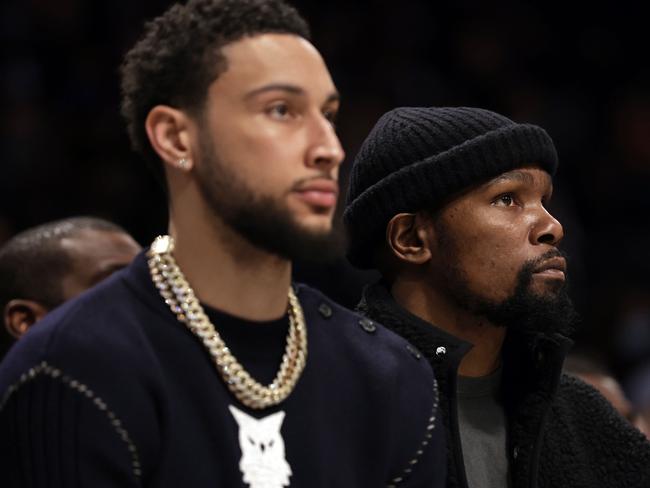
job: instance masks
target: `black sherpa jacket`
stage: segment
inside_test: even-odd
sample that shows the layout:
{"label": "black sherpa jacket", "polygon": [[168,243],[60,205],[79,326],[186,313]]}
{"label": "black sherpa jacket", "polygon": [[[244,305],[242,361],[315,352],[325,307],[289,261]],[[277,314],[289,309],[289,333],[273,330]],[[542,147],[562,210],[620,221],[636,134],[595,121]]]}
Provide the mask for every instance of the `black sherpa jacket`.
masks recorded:
{"label": "black sherpa jacket", "polygon": [[[562,364],[572,341],[562,334],[524,333],[509,331],[503,349],[503,379],[501,395],[507,419],[508,453],[512,488],[650,488],[650,442],[613,409],[597,391],[583,382],[562,373]],[[384,286],[377,284],[365,288],[359,311],[403,336],[421,351],[431,363],[438,379],[442,419],[447,433],[448,459],[448,487],[467,487],[458,425],[456,389],[457,369],[462,358],[472,346],[420,319],[398,305]]]}

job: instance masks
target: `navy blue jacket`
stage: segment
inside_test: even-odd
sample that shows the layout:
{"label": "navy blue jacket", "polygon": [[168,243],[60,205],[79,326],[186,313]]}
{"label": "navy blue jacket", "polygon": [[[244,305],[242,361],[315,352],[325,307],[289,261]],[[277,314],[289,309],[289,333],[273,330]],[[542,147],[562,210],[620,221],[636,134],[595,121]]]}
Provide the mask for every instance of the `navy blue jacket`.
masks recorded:
{"label": "navy blue jacket", "polygon": [[[337,305],[312,288],[296,286],[308,329],[308,363],[291,396],[279,405],[261,412],[247,409],[228,392],[200,341],[169,311],[150,279],[145,257],[141,254],[131,266],[49,315],[12,348],[0,369],[0,477],[1,487],[159,487],[226,488],[254,486],[243,480],[241,442],[260,443],[260,439],[239,436],[238,423],[228,407],[233,406],[256,420],[284,411],[280,429],[292,487],[369,487],[389,486],[444,487],[445,470],[444,433],[438,426],[436,384],[426,359],[403,339],[384,328]],[[266,450],[275,445],[267,439]]]}

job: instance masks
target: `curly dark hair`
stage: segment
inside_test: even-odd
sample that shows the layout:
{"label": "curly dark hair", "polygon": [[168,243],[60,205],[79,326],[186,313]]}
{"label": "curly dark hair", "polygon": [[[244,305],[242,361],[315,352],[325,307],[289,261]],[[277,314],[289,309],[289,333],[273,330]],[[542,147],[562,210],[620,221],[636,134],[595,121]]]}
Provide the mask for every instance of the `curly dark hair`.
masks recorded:
{"label": "curly dark hair", "polygon": [[145,121],[150,109],[159,104],[165,104],[199,114],[210,84],[227,69],[227,61],[220,50],[226,45],[248,36],[267,33],[290,33],[309,39],[309,28],[306,22],[294,8],[282,0],[190,0],[186,5],[175,4],[160,16],[146,24],[144,35],[126,55],[121,68],[122,114],[126,120],[133,148],[142,155],[164,186],[165,182],[162,166],[157,155],[149,143],[145,129]]}

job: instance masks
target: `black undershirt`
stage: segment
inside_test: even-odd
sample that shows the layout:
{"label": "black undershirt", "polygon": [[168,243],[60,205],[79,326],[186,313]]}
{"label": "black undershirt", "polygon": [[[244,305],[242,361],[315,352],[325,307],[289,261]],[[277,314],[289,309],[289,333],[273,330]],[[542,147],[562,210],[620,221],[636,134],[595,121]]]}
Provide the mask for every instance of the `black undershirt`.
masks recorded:
{"label": "black undershirt", "polygon": [[202,304],[205,312],[224,342],[236,359],[253,378],[264,385],[270,384],[274,379],[279,369],[285,349],[289,325],[288,314],[284,315],[278,319],[269,321],[253,321],[240,318]]}

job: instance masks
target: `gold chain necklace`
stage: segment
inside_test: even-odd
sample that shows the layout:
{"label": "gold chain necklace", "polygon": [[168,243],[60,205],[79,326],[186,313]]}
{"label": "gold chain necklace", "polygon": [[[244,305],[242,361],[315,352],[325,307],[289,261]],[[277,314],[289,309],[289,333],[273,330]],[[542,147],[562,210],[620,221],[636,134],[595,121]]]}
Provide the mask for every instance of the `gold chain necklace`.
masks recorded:
{"label": "gold chain necklace", "polygon": [[288,397],[298,380],[306,364],[307,350],[306,326],[301,306],[291,287],[288,294],[289,329],[285,351],[276,377],[267,387],[254,380],[232,354],[205,313],[201,305],[177,264],[172,254],[174,246],[173,238],[169,236],[160,236],[155,239],[147,253],[149,269],[153,281],[172,313],[198,337],[208,351],[218,371],[228,388],[241,403],[253,409],[261,409],[278,404]]}

